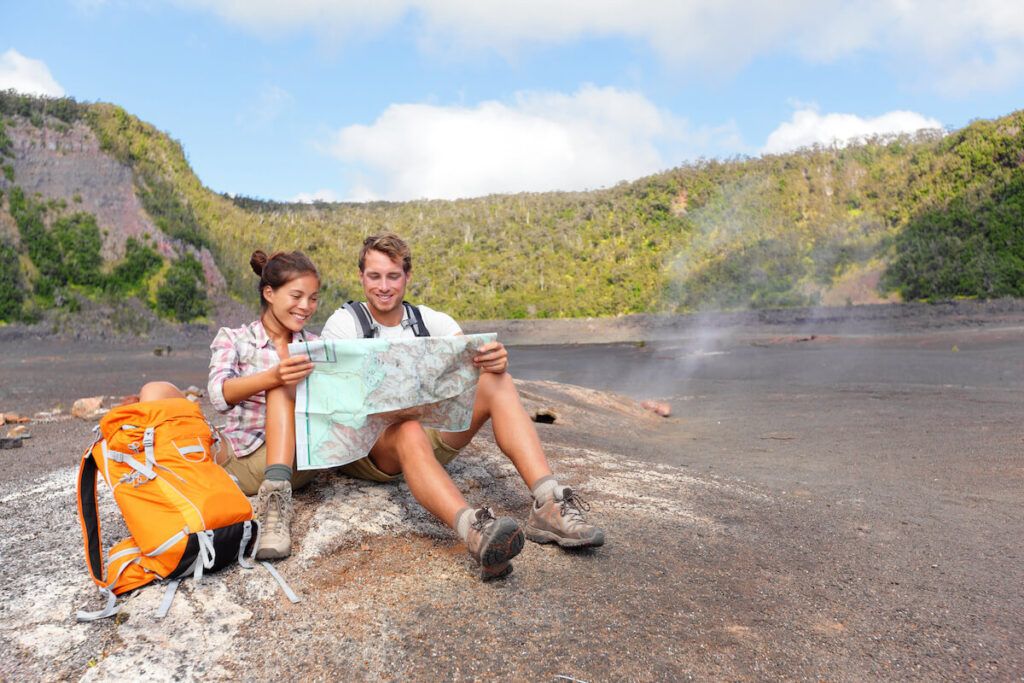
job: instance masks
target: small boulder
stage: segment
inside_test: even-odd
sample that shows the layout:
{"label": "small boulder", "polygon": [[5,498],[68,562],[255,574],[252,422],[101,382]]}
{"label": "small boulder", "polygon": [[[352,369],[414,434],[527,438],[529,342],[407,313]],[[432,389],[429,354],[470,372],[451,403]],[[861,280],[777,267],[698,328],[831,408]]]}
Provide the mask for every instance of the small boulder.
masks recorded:
{"label": "small boulder", "polygon": [[19,439],[30,438],[30,435],[27,430],[27,427],[23,425],[19,425],[9,428],[6,435],[7,438],[17,438]]}
{"label": "small boulder", "polygon": [[669,417],[671,414],[671,407],[669,403],[660,401],[646,400],[641,402],[640,406],[662,417]]}
{"label": "small boulder", "polygon": [[34,414],[32,420],[35,422],[54,422],[63,418],[62,409],[58,407],[48,411],[41,411]]}
{"label": "small boulder", "polygon": [[102,408],[103,400],[103,396],[96,396],[94,397],[80,398],[74,402],[71,412],[74,417],[85,420],[93,420],[107,412]]}

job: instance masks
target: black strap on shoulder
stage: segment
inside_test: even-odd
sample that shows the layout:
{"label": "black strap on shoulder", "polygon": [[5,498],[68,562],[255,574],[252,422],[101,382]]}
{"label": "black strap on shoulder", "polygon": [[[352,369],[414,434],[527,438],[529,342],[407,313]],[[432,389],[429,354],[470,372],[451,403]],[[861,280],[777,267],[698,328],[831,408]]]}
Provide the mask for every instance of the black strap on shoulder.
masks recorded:
{"label": "black strap on shoulder", "polygon": [[354,318],[361,332],[361,338],[373,338],[377,336],[379,331],[378,327],[373,324],[369,313],[361,302],[348,301],[344,306]]}
{"label": "black strap on shoulder", "polygon": [[420,311],[418,307],[403,301],[406,313],[406,317],[403,321],[403,327],[412,327],[416,337],[429,337],[430,334],[424,322]]}

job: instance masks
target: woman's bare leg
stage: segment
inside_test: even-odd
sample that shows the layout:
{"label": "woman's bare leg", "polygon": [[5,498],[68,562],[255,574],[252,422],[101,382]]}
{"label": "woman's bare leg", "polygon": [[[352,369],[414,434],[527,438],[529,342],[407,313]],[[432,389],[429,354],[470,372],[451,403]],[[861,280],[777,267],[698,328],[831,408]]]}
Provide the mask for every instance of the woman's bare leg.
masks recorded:
{"label": "woman's bare leg", "polygon": [[294,414],[295,401],[294,388],[283,386],[266,391],[266,424],[267,466],[279,464],[294,468],[295,458],[295,437]]}
{"label": "woman's bare leg", "polygon": [[151,401],[174,398],[185,398],[185,395],[172,383],[161,381],[155,381],[144,384],[139,393],[139,402]]}

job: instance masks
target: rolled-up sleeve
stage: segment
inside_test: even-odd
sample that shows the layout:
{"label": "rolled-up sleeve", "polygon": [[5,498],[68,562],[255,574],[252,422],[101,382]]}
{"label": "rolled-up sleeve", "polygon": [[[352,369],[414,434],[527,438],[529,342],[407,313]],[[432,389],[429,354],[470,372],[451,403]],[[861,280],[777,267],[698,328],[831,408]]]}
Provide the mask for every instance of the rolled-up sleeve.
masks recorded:
{"label": "rolled-up sleeve", "polygon": [[226,380],[238,376],[238,352],[235,341],[228,328],[221,328],[211,344],[211,358],[207,391],[211,403],[221,414],[229,411],[231,407],[224,398],[223,385]]}

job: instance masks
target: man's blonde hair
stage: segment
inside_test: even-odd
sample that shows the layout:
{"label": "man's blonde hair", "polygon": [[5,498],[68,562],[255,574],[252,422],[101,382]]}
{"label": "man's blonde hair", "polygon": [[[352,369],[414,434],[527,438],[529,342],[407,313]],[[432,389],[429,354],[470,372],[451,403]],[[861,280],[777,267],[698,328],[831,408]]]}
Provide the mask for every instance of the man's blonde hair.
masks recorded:
{"label": "man's blonde hair", "polygon": [[365,258],[368,251],[373,250],[386,254],[392,261],[401,262],[403,270],[407,275],[411,270],[412,262],[411,249],[405,241],[395,234],[390,232],[365,238],[359,255],[358,264],[360,272],[364,272]]}

